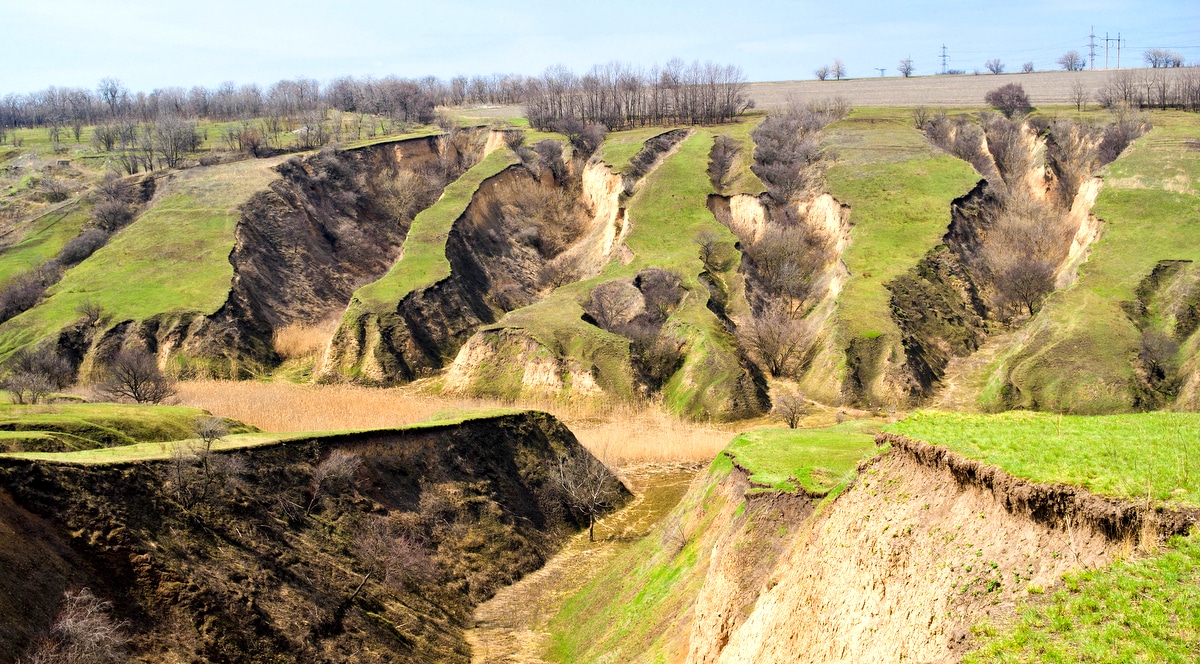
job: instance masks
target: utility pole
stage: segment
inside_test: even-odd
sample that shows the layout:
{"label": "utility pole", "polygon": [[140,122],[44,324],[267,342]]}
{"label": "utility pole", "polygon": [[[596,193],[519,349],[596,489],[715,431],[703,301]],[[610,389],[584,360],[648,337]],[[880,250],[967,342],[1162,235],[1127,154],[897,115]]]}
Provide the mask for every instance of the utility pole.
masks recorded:
{"label": "utility pole", "polygon": [[1109,59],[1109,52],[1110,42],[1116,45],[1116,59],[1117,69],[1120,69],[1120,53],[1124,41],[1119,32],[1117,38],[1110,38],[1107,32],[1104,39],[1105,45],[1105,69],[1108,69]]}
{"label": "utility pole", "polygon": [[1096,46],[1096,41],[1095,43],[1096,36],[1094,30],[1094,26],[1092,26],[1090,35],[1089,36],[1089,68],[1094,70]]}
{"label": "utility pole", "polygon": [[947,48],[944,43],[941,49],[941,73],[946,75],[947,69]]}

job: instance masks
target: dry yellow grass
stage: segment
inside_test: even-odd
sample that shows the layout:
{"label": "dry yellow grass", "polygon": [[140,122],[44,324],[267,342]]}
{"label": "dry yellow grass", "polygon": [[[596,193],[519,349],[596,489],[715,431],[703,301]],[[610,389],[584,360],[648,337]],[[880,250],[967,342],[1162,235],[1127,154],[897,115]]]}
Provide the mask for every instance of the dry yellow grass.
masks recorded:
{"label": "dry yellow grass", "polygon": [[308,357],[316,354],[331,338],[340,322],[340,318],[331,318],[312,325],[306,325],[297,323],[275,330],[273,337],[273,345],[276,352],[286,360]]}
{"label": "dry yellow grass", "polygon": [[271,432],[313,431],[392,427],[416,423],[441,412],[496,407],[524,407],[547,411],[564,421],[587,448],[617,465],[645,462],[710,461],[737,431],[717,425],[688,422],[667,414],[651,405],[611,404],[592,402],[510,402],[425,395],[410,388],[379,389],[344,385],[301,385],[286,383],[199,381],[179,384],[179,403],[203,408],[217,415],[234,418]]}

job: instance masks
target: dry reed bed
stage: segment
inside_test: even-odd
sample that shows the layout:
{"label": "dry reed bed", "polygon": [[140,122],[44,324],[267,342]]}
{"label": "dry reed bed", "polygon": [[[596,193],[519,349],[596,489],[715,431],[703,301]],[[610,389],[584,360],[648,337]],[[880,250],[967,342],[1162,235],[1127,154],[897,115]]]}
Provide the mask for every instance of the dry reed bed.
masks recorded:
{"label": "dry reed bed", "polygon": [[687,422],[649,405],[600,403],[592,401],[532,401],[514,402],[417,394],[410,388],[383,389],[343,385],[300,385],[285,383],[198,381],[179,384],[179,404],[203,408],[217,415],[237,419],[271,432],[317,431],[393,427],[416,423],[443,412],[496,407],[521,407],[548,411],[565,422],[588,449],[617,465],[645,462],[698,462],[711,460],[728,442],[736,430],[715,425]]}

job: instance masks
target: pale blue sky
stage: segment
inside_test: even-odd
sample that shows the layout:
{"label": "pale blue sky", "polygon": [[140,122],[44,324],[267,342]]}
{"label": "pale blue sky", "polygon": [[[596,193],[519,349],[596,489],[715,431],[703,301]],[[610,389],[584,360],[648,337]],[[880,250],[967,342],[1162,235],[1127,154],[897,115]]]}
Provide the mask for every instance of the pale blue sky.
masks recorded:
{"label": "pale blue sky", "polygon": [[[675,57],[739,64],[754,81],[810,78],[817,66],[841,57],[854,77],[879,75],[874,67],[886,67],[893,77],[898,60],[911,55],[919,75],[938,72],[940,47],[947,45],[951,67],[970,71],[999,56],[1011,71],[1032,60],[1039,70],[1055,68],[1054,60],[1070,49],[1086,54],[1088,30],[1126,37],[1121,65],[1137,64],[1147,47],[1168,47],[1180,51],[1189,62],[1200,62],[1200,1],[1164,0],[1153,3],[1094,1],[890,2],[799,2],[755,0],[552,2],[548,0],[511,0],[501,3],[466,0],[263,1],[259,0],[0,0],[0,93],[30,91],[51,85],[94,86],[101,77],[116,76],[136,91],[168,86],[215,85],[224,80],[265,84],[299,75],[326,80],[338,75],[407,76],[506,73],[539,74],[549,65],[561,63],[580,71],[593,64],[616,59],[647,66]],[[1097,66],[1104,64],[1101,46]]]}

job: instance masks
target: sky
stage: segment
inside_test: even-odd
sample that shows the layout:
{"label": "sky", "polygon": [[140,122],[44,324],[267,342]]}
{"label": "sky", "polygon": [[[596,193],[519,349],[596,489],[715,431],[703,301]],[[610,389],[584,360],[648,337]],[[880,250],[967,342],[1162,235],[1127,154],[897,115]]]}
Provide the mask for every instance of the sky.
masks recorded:
{"label": "sky", "polygon": [[[267,85],[282,78],[309,77],[325,81],[342,75],[420,77],[512,73],[535,75],[558,63],[581,73],[594,64],[618,60],[648,67],[676,57],[741,66],[750,81],[809,79],[817,67],[841,58],[852,77],[879,76],[878,67],[893,77],[900,59],[912,57],[918,75],[941,71],[941,46],[946,45],[950,69],[982,70],[987,59],[1000,58],[1011,72],[1030,60],[1038,70],[1057,68],[1054,61],[1070,49],[1087,55],[1088,33],[1094,28],[1098,40],[1097,67],[1103,67],[1105,34],[1124,37],[1121,66],[1138,64],[1145,49],[1159,46],[1181,52],[1189,63],[1200,63],[1200,1],[1160,0],[1154,3],[1002,0],[949,2],[726,0],[607,0],[603,2],[439,0],[266,1],[262,0],[0,0],[0,93],[33,91],[50,85],[94,87],[102,77],[117,77],[133,90],[199,85],[212,87],[224,81]],[[1117,64],[1114,44],[1109,66]]]}

